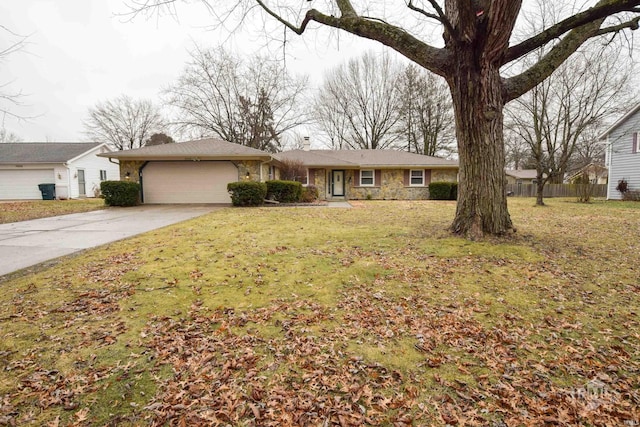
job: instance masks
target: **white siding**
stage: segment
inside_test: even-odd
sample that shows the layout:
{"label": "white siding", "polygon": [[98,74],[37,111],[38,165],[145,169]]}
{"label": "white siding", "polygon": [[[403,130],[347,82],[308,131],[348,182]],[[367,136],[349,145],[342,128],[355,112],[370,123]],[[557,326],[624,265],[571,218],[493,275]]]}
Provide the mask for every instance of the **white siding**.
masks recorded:
{"label": "white siding", "polygon": [[108,158],[97,157],[97,154],[109,151],[103,147],[97,147],[97,148],[69,162],[68,169],[68,174],[63,175],[56,183],[57,187],[67,187],[67,194],[72,198],[76,198],[80,196],[79,191],[79,185],[77,173],[78,169],[85,170],[85,185],[86,197],[95,197],[100,187],[100,170],[105,170],[107,173],[107,180],[120,180],[119,164],[111,163]]}
{"label": "white siding", "polygon": [[636,190],[640,190],[640,149],[635,153],[632,152],[633,136],[634,131],[640,133],[640,109],[617,126],[608,135],[608,154],[607,159],[609,170],[608,199],[621,199],[622,195],[616,190],[619,180],[624,179],[628,182],[630,189]]}
{"label": "white siding", "polygon": [[54,171],[53,166],[42,165],[44,166],[32,167],[27,166],[21,167],[7,167],[0,169],[0,200],[21,200],[42,199],[42,195],[37,185],[45,183],[54,183]]}

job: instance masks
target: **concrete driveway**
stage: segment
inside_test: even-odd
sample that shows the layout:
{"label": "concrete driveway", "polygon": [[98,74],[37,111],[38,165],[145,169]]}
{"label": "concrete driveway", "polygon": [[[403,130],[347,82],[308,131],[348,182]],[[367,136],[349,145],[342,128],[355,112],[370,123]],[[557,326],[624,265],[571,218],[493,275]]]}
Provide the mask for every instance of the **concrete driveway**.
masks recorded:
{"label": "concrete driveway", "polygon": [[129,237],[200,216],[222,207],[213,205],[145,205],[136,207],[118,208],[109,208],[101,210],[6,224],[0,224],[0,276],[8,274],[55,258]]}

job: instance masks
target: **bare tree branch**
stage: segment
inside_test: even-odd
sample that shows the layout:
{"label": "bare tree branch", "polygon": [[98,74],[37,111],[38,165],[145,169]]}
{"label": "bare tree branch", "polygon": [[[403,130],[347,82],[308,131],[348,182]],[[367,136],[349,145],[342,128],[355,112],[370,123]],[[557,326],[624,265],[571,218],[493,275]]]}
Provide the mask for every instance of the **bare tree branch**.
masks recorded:
{"label": "bare tree branch", "polygon": [[430,13],[421,8],[415,6],[411,0],[407,4],[408,8],[414,11],[419,13],[428,18],[434,19],[444,25],[446,29],[452,36],[452,37],[456,38],[456,32],[451,23],[447,18],[444,12],[438,3],[434,0],[428,0],[436,12],[436,14]]}
{"label": "bare tree branch", "polygon": [[639,29],[640,16],[626,22],[621,23],[617,25],[606,27],[599,30],[596,34],[598,36],[606,34],[614,33],[618,33],[623,30],[628,28],[633,31]]}
{"label": "bare tree branch", "polygon": [[543,57],[527,70],[516,76],[504,80],[503,97],[505,103],[509,101],[517,98],[530,90],[548,77],[587,40],[595,35],[605,18],[601,19],[577,28],[571,31],[555,46]]}
{"label": "bare tree branch", "polygon": [[391,25],[383,20],[357,15],[349,1],[337,1],[342,14],[340,18],[322,13],[315,9],[308,10],[299,26],[287,20],[265,4],[262,0],[255,0],[257,4],[264,9],[266,13],[295,33],[301,35],[306,30],[309,23],[313,21],[331,27],[343,30],[356,35],[372,39],[380,42],[397,50],[401,46],[405,47],[400,52],[407,57],[441,75],[445,72],[447,56],[443,50],[435,48],[421,41],[408,33],[404,29]]}
{"label": "bare tree branch", "polygon": [[147,100],[135,100],[125,95],[99,104],[89,110],[89,116],[84,123],[86,135],[91,139],[100,142],[108,142],[114,149],[121,150],[139,148],[143,146],[152,135],[163,131],[165,127],[165,122],[157,107]]}
{"label": "bare tree branch", "polygon": [[640,1],[636,0],[627,0],[614,2],[605,0],[600,0],[597,5],[584,11],[571,16],[561,21],[547,29],[524,41],[516,45],[509,48],[505,56],[505,64],[523,56],[559,37],[572,30],[595,21],[600,21],[609,16],[626,11],[638,13],[640,12],[635,6],[639,5]]}
{"label": "bare tree branch", "polygon": [[206,134],[214,134],[228,141],[269,151],[279,151],[281,135],[307,121],[306,113],[300,104],[308,83],[305,78],[292,78],[278,65],[262,57],[255,57],[248,61],[244,61],[222,49],[202,49],[197,46],[191,55],[191,60],[178,80],[164,91],[167,102],[178,110],[178,119],[174,122],[184,130]]}
{"label": "bare tree branch", "polygon": [[[0,49],[0,63],[6,59],[10,55],[22,50],[27,44],[29,36],[20,35],[5,26],[0,25],[0,30],[1,30],[18,39],[5,47]],[[6,101],[9,105],[18,106],[22,105],[20,100],[24,95],[21,90],[10,90],[9,86],[14,82],[7,82],[0,84],[0,100]],[[21,114],[13,112],[10,108],[0,104],[0,111],[3,115],[3,121],[8,116],[20,120],[28,118]]]}
{"label": "bare tree branch", "polygon": [[398,81],[400,74],[400,68],[388,55],[378,58],[370,52],[358,58],[353,59],[331,71],[325,80],[314,103],[314,116],[330,139],[339,143],[336,148],[369,149],[380,149],[393,147],[396,142],[402,135],[395,130],[400,117],[401,105],[401,93],[398,89]]}

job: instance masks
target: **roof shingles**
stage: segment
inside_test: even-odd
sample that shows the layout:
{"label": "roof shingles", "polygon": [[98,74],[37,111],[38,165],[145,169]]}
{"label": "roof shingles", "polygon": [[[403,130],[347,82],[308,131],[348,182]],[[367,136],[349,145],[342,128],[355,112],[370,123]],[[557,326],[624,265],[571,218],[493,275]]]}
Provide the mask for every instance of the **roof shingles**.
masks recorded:
{"label": "roof shingles", "polygon": [[141,159],[157,160],[160,159],[174,159],[185,158],[194,159],[221,158],[225,157],[232,158],[252,157],[257,158],[271,158],[270,154],[260,150],[245,146],[213,138],[205,139],[144,147],[137,149],[113,152],[109,153],[108,157],[128,160]]}
{"label": "roof shingles", "polygon": [[18,163],[22,164],[31,163],[64,163],[81,155],[100,145],[100,143],[0,143],[0,163],[5,164],[14,164]]}
{"label": "roof shingles", "polygon": [[280,160],[293,160],[303,162],[305,165],[313,167],[329,166],[336,167],[336,166],[360,168],[365,167],[425,167],[458,168],[458,161],[450,160],[440,158],[402,151],[392,150],[369,150],[295,150],[279,153],[276,157]]}
{"label": "roof shingles", "polygon": [[215,138],[208,138],[199,140],[145,147],[137,149],[113,152],[100,156],[126,160],[186,160],[229,159],[274,159],[282,161],[288,160],[299,161],[309,167],[335,167],[347,168],[378,167],[384,168],[403,167],[458,168],[458,161],[449,160],[401,151],[389,150],[294,150],[273,154]]}

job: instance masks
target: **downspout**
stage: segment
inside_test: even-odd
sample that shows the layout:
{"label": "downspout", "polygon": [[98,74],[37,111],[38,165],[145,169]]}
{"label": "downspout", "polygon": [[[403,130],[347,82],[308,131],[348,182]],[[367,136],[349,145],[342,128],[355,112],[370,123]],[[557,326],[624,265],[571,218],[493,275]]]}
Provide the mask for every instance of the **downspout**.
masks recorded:
{"label": "downspout", "polygon": [[606,146],[607,144],[607,149],[606,153],[605,164],[608,168],[607,175],[607,189],[606,200],[611,200],[611,184],[612,186],[611,179],[611,174],[613,162],[613,145],[609,141],[609,135],[607,135]]}

